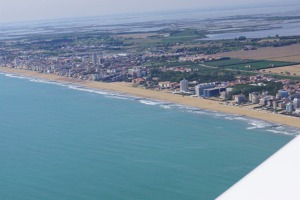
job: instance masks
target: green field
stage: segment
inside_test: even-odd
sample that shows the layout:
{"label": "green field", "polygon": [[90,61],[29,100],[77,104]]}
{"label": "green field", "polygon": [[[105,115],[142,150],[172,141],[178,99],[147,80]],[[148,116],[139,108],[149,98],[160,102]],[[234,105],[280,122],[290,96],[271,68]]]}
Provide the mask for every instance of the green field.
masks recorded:
{"label": "green field", "polygon": [[195,43],[195,39],[205,38],[205,34],[204,32],[200,32],[196,30],[192,29],[186,29],[184,30],[172,31],[170,32],[170,36],[163,39],[162,40],[161,42],[164,43],[171,43],[186,42],[190,42]]}
{"label": "green field", "polygon": [[229,59],[227,60],[223,60],[206,62],[205,64],[209,66],[219,67],[220,68],[233,69],[250,71],[263,69],[279,67],[293,65],[297,64],[299,63],[289,62],[276,61],[260,60],[247,60],[233,59]]}

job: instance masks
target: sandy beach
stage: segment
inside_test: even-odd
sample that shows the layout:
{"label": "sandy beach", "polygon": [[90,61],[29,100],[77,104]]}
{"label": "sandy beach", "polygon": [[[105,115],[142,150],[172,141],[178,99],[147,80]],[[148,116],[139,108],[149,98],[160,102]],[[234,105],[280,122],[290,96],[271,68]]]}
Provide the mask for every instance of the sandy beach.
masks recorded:
{"label": "sandy beach", "polygon": [[62,77],[57,75],[51,74],[41,74],[34,71],[17,69],[8,68],[4,67],[0,67],[0,71],[7,73],[11,73],[20,74],[28,76],[57,81],[79,84],[83,86],[97,89],[108,90],[123,93],[129,94],[142,97],[156,99],[169,102],[185,105],[191,106],[203,109],[206,109],[232,114],[244,115],[249,117],[263,120],[284,125],[286,125],[300,128],[300,118],[292,117],[276,114],[274,114],[263,111],[250,110],[246,108],[240,107],[227,106],[215,101],[198,98],[186,97],[179,95],[175,95],[162,91],[156,91],[147,89],[132,87],[130,83],[117,82],[111,83],[106,83],[91,81],[86,81],[76,80],[66,77]]}

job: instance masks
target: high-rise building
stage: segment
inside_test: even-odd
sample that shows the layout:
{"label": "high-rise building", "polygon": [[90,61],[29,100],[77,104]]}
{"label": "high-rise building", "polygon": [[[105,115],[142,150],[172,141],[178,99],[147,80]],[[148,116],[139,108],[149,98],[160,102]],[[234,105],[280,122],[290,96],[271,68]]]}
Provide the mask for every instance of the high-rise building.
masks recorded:
{"label": "high-rise building", "polygon": [[287,105],[286,103],[286,112],[292,113],[294,109],[294,105],[292,103],[288,103]]}
{"label": "high-rise building", "polygon": [[259,105],[264,106],[265,106],[267,102],[266,103],[267,99],[264,97],[263,97],[259,99]]}
{"label": "high-rise building", "polygon": [[203,90],[203,97],[207,98],[219,96],[221,92],[226,91],[226,88],[224,87],[216,87],[212,88],[208,88]]}
{"label": "high-rise building", "polygon": [[17,68],[19,65],[19,57],[17,57],[14,59],[14,63]]}
{"label": "high-rise building", "polygon": [[196,86],[195,87],[195,92],[198,97],[202,97],[204,95],[203,93],[204,89],[212,88],[216,87],[216,84],[214,83],[202,83],[204,84],[200,84]]}
{"label": "high-rise building", "polygon": [[142,75],[140,67],[133,67],[133,68],[128,70],[128,74],[132,75],[132,77],[137,78],[143,77],[142,76]]}
{"label": "high-rise building", "polygon": [[98,62],[97,61],[97,55],[98,54],[94,53],[92,55],[92,64],[95,66],[97,66]]}
{"label": "high-rise building", "polygon": [[235,95],[234,98],[235,102],[239,104],[240,104],[247,101],[246,97],[243,95]]}
{"label": "high-rise building", "polygon": [[293,101],[294,109],[300,108],[300,99],[296,98],[295,97]]}
{"label": "high-rise building", "polygon": [[254,104],[258,104],[260,99],[259,93],[255,92],[251,93],[249,93],[249,101]]}
{"label": "high-rise building", "polygon": [[180,91],[183,92],[188,92],[189,91],[188,86],[188,80],[184,79],[181,81],[180,82]]}
{"label": "high-rise building", "polygon": [[98,55],[97,63],[98,61],[97,65],[98,64],[102,66],[103,66],[105,60],[103,54],[103,52],[100,52]]}

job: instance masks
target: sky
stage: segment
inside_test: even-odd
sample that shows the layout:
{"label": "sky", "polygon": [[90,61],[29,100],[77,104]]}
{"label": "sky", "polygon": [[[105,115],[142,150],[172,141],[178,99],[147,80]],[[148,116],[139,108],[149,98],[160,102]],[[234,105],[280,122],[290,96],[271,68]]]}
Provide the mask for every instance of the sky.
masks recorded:
{"label": "sky", "polygon": [[284,4],[299,4],[299,0],[249,0],[247,1],[241,0],[167,0],[0,0],[0,23],[7,22],[52,19],[67,18],[91,16],[100,16],[104,15],[134,13],[154,12],[172,10],[177,10],[193,8],[205,9],[209,8],[220,7],[247,6],[255,4],[273,5],[282,4],[279,2],[284,2]]}

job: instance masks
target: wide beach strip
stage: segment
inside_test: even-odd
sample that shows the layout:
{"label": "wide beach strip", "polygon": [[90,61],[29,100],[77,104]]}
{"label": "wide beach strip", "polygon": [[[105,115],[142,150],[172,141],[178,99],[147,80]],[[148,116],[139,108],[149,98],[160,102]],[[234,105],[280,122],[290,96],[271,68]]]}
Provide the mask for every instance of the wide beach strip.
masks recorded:
{"label": "wide beach strip", "polygon": [[275,123],[280,124],[297,127],[300,127],[300,118],[293,117],[276,114],[260,111],[251,110],[239,107],[227,106],[214,101],[199,98],[185,97],[179,95],[175,95],[161,91],[156,91],[148,89],[139,88],[133,87],[128,83],[118,82],[108,83],[89,81],[76,80],[66,77],[62,77],[57,75],[51,74],[44,74],[38,73],[34,71],[0,67],[0,71],[7,73],[13,73],[45,79],[56,81],[66,82],[79,84],[88,87],[98,89],[115,91],[116,92],[125,93],[137,96],[155,99],[161,100],[174,103],[196,107],[221,112],[232,114],[243,115],[253,118],[255,118]]}

